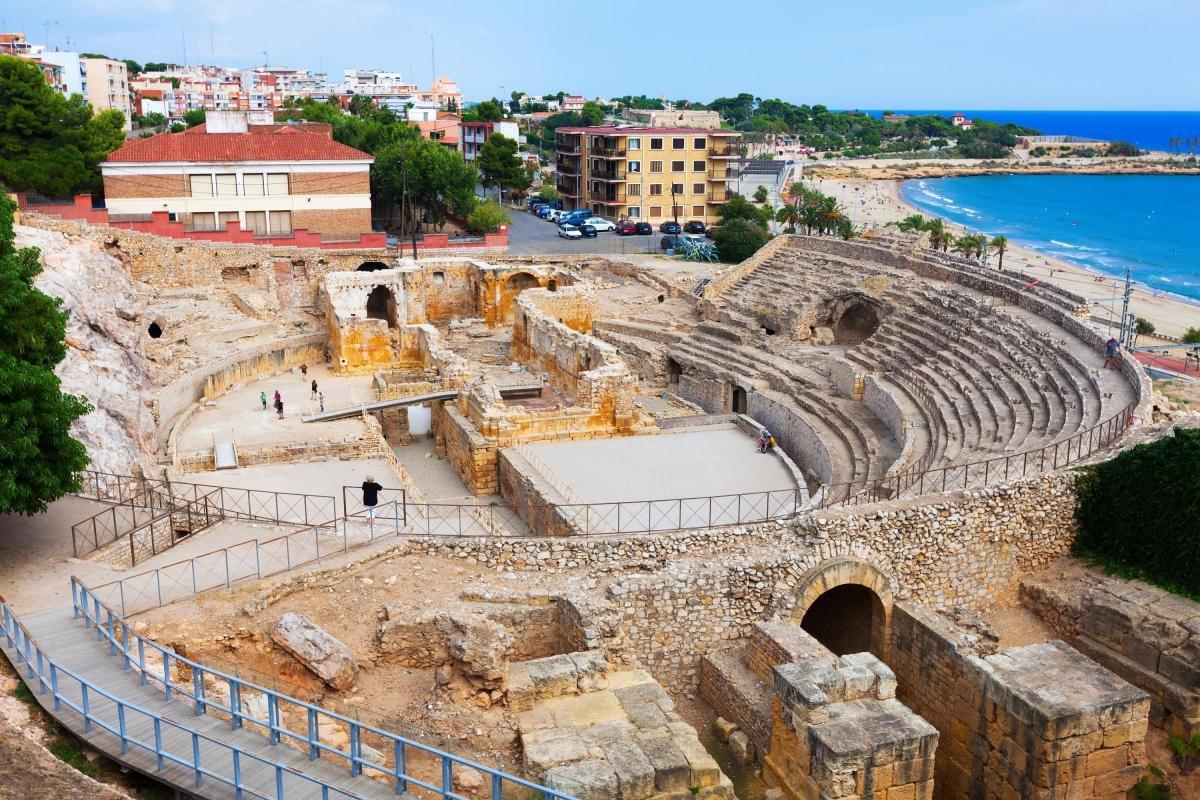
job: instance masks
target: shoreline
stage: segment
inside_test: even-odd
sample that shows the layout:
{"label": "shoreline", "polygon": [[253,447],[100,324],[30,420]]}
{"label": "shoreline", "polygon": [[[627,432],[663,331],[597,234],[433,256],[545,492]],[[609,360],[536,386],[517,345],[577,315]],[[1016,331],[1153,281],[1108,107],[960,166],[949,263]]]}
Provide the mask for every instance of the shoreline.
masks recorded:
{"label": "shoreline", "polygon": [[1200,175],[1200,159],[1156,152],[1136,157],[1042,158],[1031,160],[1026,154],[1000,159],[918,159],[888,158],[837,159],[826,161],[799,161],[806,175],[814,179],[841,180],[896,180],[926,178],[1017,174],[1180,175]]}
{"label": "shoreline", "polygon": [[[935,216],[906,202],[900,192],[900,181],[909,178],[826,178],[805,176],[803,180],[810,182],[823,192],[836,197],[856,226],[878,228],[913,214],[920,214],[928,218]],[[1010,240],[1004,259],[1005,269],[1011,268],[1075,293],[1091,301],[1117,296],[1123,289],[1123,280],[1071,261],[1049,256]],[[1158,334],[1179,337],[1190,327],[1200,327],[1200,303],[1165,292],[1154,293],[1136,284],[1129,304],[1131,312],[1154,323]],[[1114,328],[1119,322],[1120,300],[1098,305],[1092,304],[1093,322],[1103,324],[1111,318]],[[966,231],[964,227],[946,220],[947,226],[957,235]],[[994,264],[996,256],[991,254],[988,264]]]}

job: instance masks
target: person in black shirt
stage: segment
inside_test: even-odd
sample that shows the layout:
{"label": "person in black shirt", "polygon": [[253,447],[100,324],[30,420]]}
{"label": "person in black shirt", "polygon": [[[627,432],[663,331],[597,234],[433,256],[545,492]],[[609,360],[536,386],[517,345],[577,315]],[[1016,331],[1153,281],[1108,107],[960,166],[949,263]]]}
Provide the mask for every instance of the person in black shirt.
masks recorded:
{"label": "person in black shirt", "polygon": [[373,532],[373,524],[377,512],[376,507],[378,503],[378,499],[379,493],[383,488],[380,484],[376,483],[372,475],[367,475],[361,487],[363,495],[363,504],[365,508],[369,527]]}

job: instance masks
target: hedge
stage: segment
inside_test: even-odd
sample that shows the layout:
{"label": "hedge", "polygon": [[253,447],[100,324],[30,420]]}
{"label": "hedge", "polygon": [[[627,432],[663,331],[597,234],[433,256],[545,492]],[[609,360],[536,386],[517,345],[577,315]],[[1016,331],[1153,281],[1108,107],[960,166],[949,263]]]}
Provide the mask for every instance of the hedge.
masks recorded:
{"label": "hedge", "polygon": [[1079,530],[1074,546],[1075,554],[1096,559],[1109,568],[1134,575],[1192,596],[1200,596],[1200,429],[1175,428],[1172,436],[1129,449],[1112,460],[1084,468],[1077,483],[1078,504],[1075,515]]}

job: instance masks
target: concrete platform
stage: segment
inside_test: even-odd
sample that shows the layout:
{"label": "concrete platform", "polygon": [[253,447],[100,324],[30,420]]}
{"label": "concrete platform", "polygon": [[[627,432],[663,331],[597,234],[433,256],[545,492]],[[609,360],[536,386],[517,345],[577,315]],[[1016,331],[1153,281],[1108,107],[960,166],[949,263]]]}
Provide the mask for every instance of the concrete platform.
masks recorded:
{"label": "concrete platform", "polygon": [[756,453],[756,441],[730,423],[657,435],[543,443],[524,446],[523,451],[533,455],[537,469],[553,473],[552,484],[567,486],[579,502],[592,503],[713,496],[770,491],[787,491],[797,488],[792,474],[775,455]]}

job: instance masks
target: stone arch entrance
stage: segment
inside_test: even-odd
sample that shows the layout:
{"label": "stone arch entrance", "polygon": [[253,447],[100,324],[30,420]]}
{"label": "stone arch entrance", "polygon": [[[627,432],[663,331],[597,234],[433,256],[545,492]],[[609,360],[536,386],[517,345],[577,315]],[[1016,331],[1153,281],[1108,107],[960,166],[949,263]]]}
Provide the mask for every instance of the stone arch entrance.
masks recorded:
{"label": "stone arch entrance", "polygon": [[379,285],[372,289],[367,298],[366,307],[367,318],[385,320],[390,328],[396,328],[398,323],[397,317],[396,300],[392,291],[387,286]]}
{"label": "stone arch entrance", "polygon": [[731,394],[731,410],[737,414],[743,414],[747,413],[748,404],[747,403],[747,393],[745,389],[738,386],[733,386]]}
{"label": "stone arch entrance", "polygon": [[381,261],[368,261],[362,263],[357,267],[356,271],[370,272],[388,269],[389,267]]}
{"label": "stone arch entrance", "polygon": [[868,562],[848,558],[825,562],[806,573],[799,584],[794,617],[799,620],[802,628],[838,656],[858,652],[869,652],[886,662],[889,648],[891,613],[894,600],[890,579]]}
{"label": "stone arch entrance", "polygon": [[513,322],[513,310],[516,297],[523,291],[542,286],[537,277],[530,273],[522,271],[512,274],[503,282],[501,295],[500,314],[501,319],[510,324]]}
{"label": "stone arch entrance", "polygon": [[668,357],[666,361],[667,369],[667,387],[669,392],[677,394],[679,390],[680,380],[683,371],[681,366],[675,359]]}
{"label": "stone arch entrance", "polygon": [[844,306],[831,322],[835,342],[839,344],[852,345],[858,344],[870,337],[879,326],[882,316],[882,309],[878,303],[856,296],[843,300]]}

